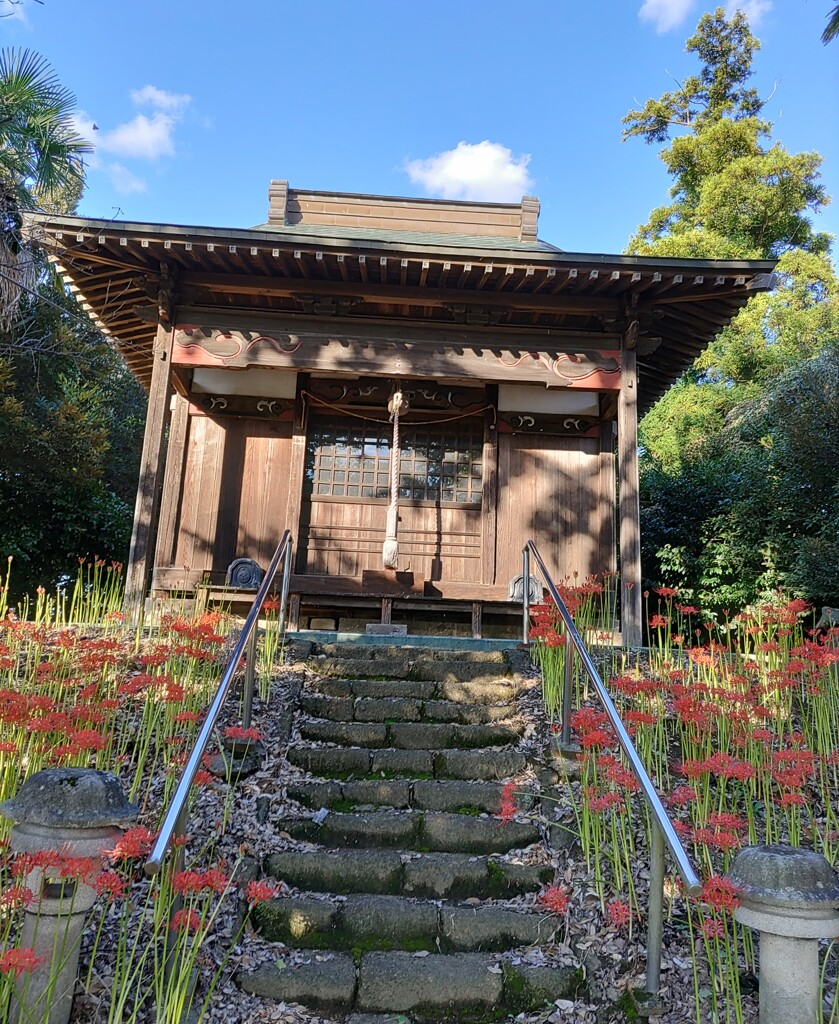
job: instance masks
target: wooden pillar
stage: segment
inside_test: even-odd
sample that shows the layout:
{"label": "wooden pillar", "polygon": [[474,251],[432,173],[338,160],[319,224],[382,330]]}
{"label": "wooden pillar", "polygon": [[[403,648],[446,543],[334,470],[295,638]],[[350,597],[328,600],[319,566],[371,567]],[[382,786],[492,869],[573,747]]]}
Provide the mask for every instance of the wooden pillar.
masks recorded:
{"label": "wooden pillar", "polygon": [[482,639],[482,601],[472,602],[471,627],[471,634],[474,639]]}
{"label": "wooden pillar", "polygon": [[634,348],[623,348],[621,367],[621,387],[618,406],[619,535],[621,595],[621,632],[623,646],[640,646],[642,638],[639,481],[638,468],[638,410],[636,353]]}
{"label": "wooden pillar", "polygon": [[127,621],[135,625],[141,617],[148,581],[150,556],[152,552],[156,520],[158,486],[162,476],[163,439],[168,418],[171,389],[171,355],[174,332],[173,327],[161,321],[158,325],[153,351],[153,364],[131,542],[127,571],[124,609]]}

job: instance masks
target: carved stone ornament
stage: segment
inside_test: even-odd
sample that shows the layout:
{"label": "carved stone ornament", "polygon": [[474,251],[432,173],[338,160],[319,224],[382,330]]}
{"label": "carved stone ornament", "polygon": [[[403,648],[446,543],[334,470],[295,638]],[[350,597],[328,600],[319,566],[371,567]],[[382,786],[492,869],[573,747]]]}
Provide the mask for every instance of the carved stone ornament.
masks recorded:
{"label": "carved stone ornament", "polygon": [[[543,600],[544,588],[542,582],[538,577],[531,575],[529,578],[529,604],[535,604],[539,603]],[[521,603],[523,599],[523,588],[524,574],[519,574],[513,578],[510,582],[508,594],[508,600],[514,602]]]}
{"label": "carved stone ornament", "polygon": [[226,586],[248,589],[258,588],[264,576],[264,571],[254,559],[241,558],[233,561],[228,568],[225,582]]}

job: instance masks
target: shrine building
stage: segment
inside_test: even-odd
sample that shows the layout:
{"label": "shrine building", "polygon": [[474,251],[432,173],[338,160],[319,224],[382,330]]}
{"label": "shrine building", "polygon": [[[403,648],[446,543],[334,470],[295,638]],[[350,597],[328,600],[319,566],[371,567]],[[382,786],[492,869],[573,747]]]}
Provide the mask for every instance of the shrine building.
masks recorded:
{"label": "shrine building", "polygon": [[756,291],[771,288],[774,261],[696,260],[566,252],[538,238],[539,200],[527,196],[518,204],[458,202],[297,190],[273,180],[267,222],[248,229],[211,228],[38,215],[28,225],[96,325],[104,331],[148,393],[148,409],[127,584],[127,607],[136,612],[148,596],[219,594],[233,561],[252,558],[264,569],[286,527],[294,539],[290,624],[404,622],[412,632],[444,620],[474,635],[501,635],[521,613],[510,597],[525,541],[532,537],[557,580],[620,571],[619,625],[625,644],[641,642],[641,608],[637,422]]}

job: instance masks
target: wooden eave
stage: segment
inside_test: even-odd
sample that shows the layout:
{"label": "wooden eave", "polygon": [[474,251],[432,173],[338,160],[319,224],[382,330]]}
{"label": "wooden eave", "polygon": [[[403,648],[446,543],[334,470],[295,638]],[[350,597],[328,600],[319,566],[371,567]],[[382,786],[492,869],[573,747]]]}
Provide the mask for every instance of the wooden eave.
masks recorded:
{"label": "wooden eave", "polygon": [[382,239],[365,240],[295,234],[293,230],[214,229],[33,215],[27,219],[32,237],[47,250],[67,285],[96,324],[109,336],[145,388],[150,381],[152,344],[157,322],[156,292],[162,264],[175,271],[178,317],[194,309],[240,314],[244,325],[256,312],[303,320],[310,316],[333,316],[337,329],[345,333],[387,320],[439,331],[465,330],[480,343],[483,332],[495,342],[506,337],[521,348],[532,338],[585,338],[589,347],[610,347],[636,319],[640,410],[649,408],[756,292],[771,289],[774,261],[696,260],[561,252],[537,243],[529,249],[463,245],[456,235],[442,251],[437,236],[434,247]]}

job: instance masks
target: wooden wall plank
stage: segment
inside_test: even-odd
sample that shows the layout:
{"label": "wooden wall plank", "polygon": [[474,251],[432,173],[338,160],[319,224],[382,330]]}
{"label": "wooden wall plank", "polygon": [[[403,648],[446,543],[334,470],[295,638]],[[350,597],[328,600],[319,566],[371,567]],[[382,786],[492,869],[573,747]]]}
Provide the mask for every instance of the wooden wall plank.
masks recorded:
{"label": "wooden wall plank", "polygon": [[154,563],[155,567],[174,565],[175,552],[181,503],[181,490],[184,484],[184,471],[189,422],[189,402],[177,394],[174,398],[175,406],[170,418],[162,496]]}
{"label": "wooden wall plank", "polygon": [[[400,507],[399,544],[399,566],[424,579],[476,582],[481,580],[482,544],[482,515],[479,509],[442,508],[408,505]],[[365,570],[381,569],[381,554],[385,533],[387,505],[382,502],[347,502],[307,499],[303,519],[307,525],[300,542],[305,546],[305,571],[310,574],[358,576]]]}
{"label": "wooden wall plank", "polygon": [[556,580],[577,575],[580,579],[609,570],[613,563],[612,547],[601,524],[612,496],[603,496],[603,488],[609,484],[601,472],[600,439],[551,438],[528,435],[500,435],[499,440],[498,473],[499,485],[496,584],[506,586],[512,578],[521,573],[521,549],[526,540],[533,538]]}
{"label": "wooden wall plank", "polygon": [[297,395],[295,406],[288,476],[288,499],[286,517],[286,526],[290,531],[295,550],[294,569],[305,564],[305,548],[300,544],[301,534],[301,521],[302,495],[306,455],[306,432],[307,408],[302,393],[308,386],[309,382],[308,374],[299,374],[297,380]]}

